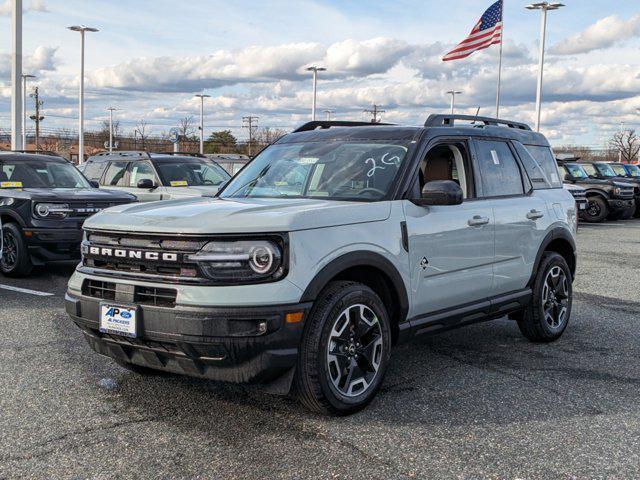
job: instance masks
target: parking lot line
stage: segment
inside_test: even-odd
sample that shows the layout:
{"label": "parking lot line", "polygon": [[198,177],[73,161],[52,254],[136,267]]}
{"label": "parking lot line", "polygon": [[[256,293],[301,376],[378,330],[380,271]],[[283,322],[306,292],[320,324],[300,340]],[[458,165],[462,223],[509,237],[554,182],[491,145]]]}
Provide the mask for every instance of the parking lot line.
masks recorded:
{"label": "parking lot line", "polygon": [[0,289],[8,290],[23,293],[39,296],[54,296],[54,294],[52,293],[44,292],[28,289],[16,287],[8,285],[0,284]]}

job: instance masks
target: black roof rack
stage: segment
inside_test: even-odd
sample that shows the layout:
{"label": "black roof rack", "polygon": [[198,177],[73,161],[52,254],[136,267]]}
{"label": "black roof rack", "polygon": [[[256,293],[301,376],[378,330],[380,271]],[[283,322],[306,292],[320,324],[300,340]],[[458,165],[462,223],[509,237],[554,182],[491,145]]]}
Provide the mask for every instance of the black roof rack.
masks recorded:
{"label": "black roof rack", "polygon": [[149,153],[145,151],[141,151],[131,150],[132,151],[123,150],[121,151],[117,151],[109,152],[108,151],[96,153],[96,154],[92,156],[103,157],[140,157],[149,158]]}
{"label": "black roof rack", "polygon": [[38,154],[50,156],[55,156],[59,157],[61,156],[57,153],[52,151],[44,150],[13,150],[9,151],[6,151],[6,153],[15,153],[34,154]]}
{"label": "black roof rack", "polygon": [[500,126],[517,129],[530,131],[532,130],[530,126],[524,123],[501,119],[488,117],[484,117],[469,115],[445,114],[433,114],[428,117],[425,123],[424,127],[454,126],[456,120],[459,120],[482,123],[485,125]]}
{"label": "black roof rack", "polygon": [[208,158],[204,155],[199,153],[187,152],[177,152],[172,151],[168,152],[158,152],[153,154],[156,155],[166,155],[185,156],[203,158]]}
{"label": "black roof rack", "polygon": [[376,123],[357,121],[312,121],[304,124],[299,127],[292,132],[295,133],[315,130],[318,129],[327,129],[333,127],[349,127],[372,126],[376,126],[393,125],[386,123]]}

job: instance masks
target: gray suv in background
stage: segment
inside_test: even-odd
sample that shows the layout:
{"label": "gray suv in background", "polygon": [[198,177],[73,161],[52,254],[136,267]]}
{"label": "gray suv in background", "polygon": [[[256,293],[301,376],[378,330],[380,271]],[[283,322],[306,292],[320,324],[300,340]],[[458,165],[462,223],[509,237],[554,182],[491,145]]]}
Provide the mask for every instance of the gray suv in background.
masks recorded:
{"label": "gray suv in background", "polygon": [[196,154],[176,153],[178,154],[164,153],[159,154],[135,151],[105,152],[88,158],[80,169],[90,181],[97,182],[101,188],[124,191],[135,195],[140,202],[162,200],[198,196],[214,196],[218,191],[231,177],[227,171],[214,161],[204,156]]}
{"label": "gray suv in background", "polygon": [[568,325],[572,306],[572,285],[576,267],[575,236],[577,225],[576,203],[562,184],[547,139],[524,124],[500,119],[454,115],[432,115],[421,128],[351,122],[309,122],[262,151],[223,188],[217,198],[186,199],[155,204],[114,207],[86,221],[81,263],[69,282],[65,308],[93,349],[141,375],[160,370],[222,381],[260,383],[271,393],[293,393],[313,411],[341,414],[356,412],[371,401],[382,384],[395,345],[409,339],[508,315],[531,342],[551,342],[560,338]]}

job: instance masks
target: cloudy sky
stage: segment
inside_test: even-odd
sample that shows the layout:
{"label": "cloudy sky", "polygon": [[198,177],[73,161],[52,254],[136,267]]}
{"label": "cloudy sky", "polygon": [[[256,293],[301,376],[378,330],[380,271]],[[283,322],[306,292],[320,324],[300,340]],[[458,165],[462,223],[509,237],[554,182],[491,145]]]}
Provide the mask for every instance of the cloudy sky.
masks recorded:
{"label": "cloudy sky", "polygon": [[[445,63],[440,60],[447,49],[463,39],[492,0],[456,0],[320,1],[192,0],[185,2],[158,0],[24,0],[24,72],[36,74],[44,103],[45,127],[76,129],[79,54],[79,34],[64,29],[67,25],[84,24],[101,29],[87,37],[87,129],[98,128],[110,104],[120,109],[116,114],[126,129],[132,129],[141,118],[147,121],[156,135],[176,125],[181,117],[198,114],[199,102],[192,94],[203,91],[213,96],[206,102],[206,131],[229,128],[242,137],[241,116],[259,115],[259,125],[289,129],[308,119],[311,101],[311,80],[304,67],[314,63],[328,67],[321,75],[318,88],[318,110],[332,109],[334,118],[361,120],[367,118],[362,111],[374,102],[385,108],[384,121],[420,125],[429,113],[447,111],[449,99],[444,92],[452,88],[465,92],[458,98],[459,111],[493,115],[497,66],[497,47],[473,55],[470,59]],[[549,14],[543,117],[543,130],[555,145],[574,143],[600,147],[623,120],[628,127],[640,127],[640,3],[627,0],[566,0],[567,7]],[[503,77],[503,116],[533,123],[540,13],[524,10],[525,0],[505,0],[505,51]],[[10,125],[10,0],[0,0],[0,129]]]}

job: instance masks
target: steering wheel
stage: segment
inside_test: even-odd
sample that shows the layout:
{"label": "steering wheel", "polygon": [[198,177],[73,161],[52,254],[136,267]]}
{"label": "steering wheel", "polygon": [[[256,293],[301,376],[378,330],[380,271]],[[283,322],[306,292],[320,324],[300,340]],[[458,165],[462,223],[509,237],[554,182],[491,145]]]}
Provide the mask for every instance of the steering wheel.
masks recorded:
{"label": "steering wheel", "polygon": [[213,186],[214,185],[213,181],[209,180],[210,179],[206,179],[204,180],[203,181],[203,185],[209,185]]}

